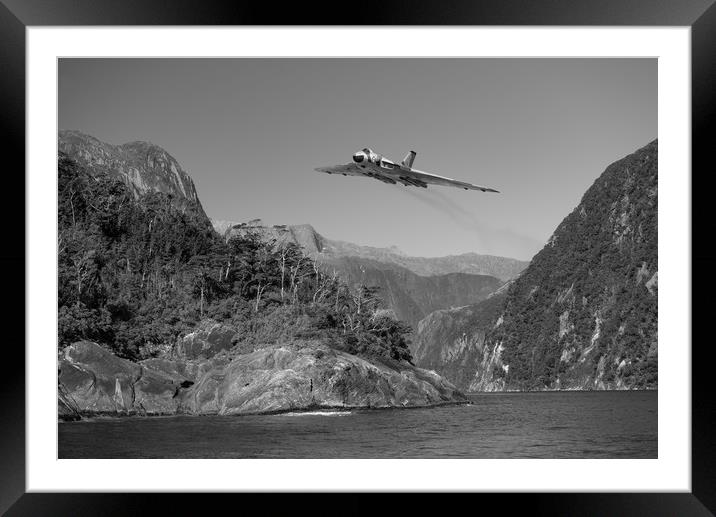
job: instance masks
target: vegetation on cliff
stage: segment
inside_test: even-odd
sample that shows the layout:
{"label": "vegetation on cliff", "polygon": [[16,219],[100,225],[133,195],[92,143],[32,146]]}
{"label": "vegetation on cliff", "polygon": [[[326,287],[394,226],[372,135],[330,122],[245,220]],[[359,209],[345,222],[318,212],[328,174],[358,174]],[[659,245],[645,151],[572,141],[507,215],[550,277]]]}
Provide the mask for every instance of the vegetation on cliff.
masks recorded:
{"label": "vegetation on cliff", "polygon": [[620,380],[623,385],[634,387],[655,386],[657,379],[657,314],[656,273],[658,265],[657,202],[658,143],[655,141],[631,155],[610,165],[585,194],[579,206],[563,220],[545,247],[535,256],[527,269],[509,290],[502,324],[494,338],[502,342],[504,349],[502,361],[511,366],[505,374],[508,385],[524,388],[552,386],[561,378],[585,375],[606,384]]}
{"label": "vegetation on cliff", "polygon": [[417,365],[435,369],[462,388],[471,390],[610,389],[656,388],[658,381],[657,369],[658,263],[658,145],[656,141],[610,165],[587,191],[578,206],[563,220],[543,249],[534,257],[529,266],[506,290],[505,294],[456,311],[437,311],[420,322],[414,350]]}
{"label": "vegetation on cliff", "polygon": [[376,291],[362,286],[348,286],[335,275],[326,274],[295,244],[266,239],[249,228],[226,241],[211,229],[200,207],[175,204],[170,194],[149,192],[137,197],[122,180],[107,174],[95,174],[61,152],[58,158],[58,256],[59,340],[61,349],[83,338],[106,344],[116,355],[135,360],[154,356],[171,348],[179,336],[195,328],[202,319],[210,318],[239,329],[236,348],[247,353],[260,346],[295,339],[313,339],[337,349],[362,356],[411,361],[406,337],[411,329],[382,310]]}

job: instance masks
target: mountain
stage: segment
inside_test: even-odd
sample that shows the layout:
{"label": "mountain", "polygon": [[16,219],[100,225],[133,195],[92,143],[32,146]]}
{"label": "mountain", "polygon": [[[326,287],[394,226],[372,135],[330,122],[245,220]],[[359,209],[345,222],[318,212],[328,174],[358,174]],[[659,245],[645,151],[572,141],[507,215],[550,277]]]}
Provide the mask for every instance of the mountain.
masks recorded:
{"label": "mountain", "polygon": [[498,368],[502,368],[497,351],[500,345],[488,340],[488,336],[495,326],[499,316],[504,308],[505,292],[494,295],[479,303],[454,309],[439,310],[431,313],[419,322],[411,347],[414,362],[423,368],[438,371],[457,386],[474,391],[492,391],[496,388],[502,388],[502,383],[494,387],[490,377],[486,383],[481,383],[482,371],[491,373],[496,364]]}
{"label": "mountain", "polygon": [[658,355],[657,339],[658,279],[657,230],[658,186],[658,145],[657,140],[609,166],[587,191],[579,204],[559,225],[545,246],[533,259],[528,268],[505,289],[478,304],[456,310],[436,312],[421,320],[412,348],[416,365],[434,369],[466,390],[612,389],[656,388]]}
{"label": "mountain", "polygon": [[[336,271],[349,285],[363,285],[379,288],[379,294],[386,306],[394,312],[396,317],[414,326],[431,311],[476,303],[484,299],[502,285],[503,281],[492,275],[454,271],[454,269],[491,270],[496,269],[500,271],[514,270],[516,264],[524,264],[512,259],[468,254],[479,258],[471,266],[466,262],[455,261],[406,256],[396,248],[378,248],[327,239],[321,235],[311,225],[263,226],[260,220],[254,220],[247,225],[234,228],[238,223],[222,221],[213,221],[215,229],[227,237],[244,233],[247,227],[262,234],[265,239],[275,239],[280,242],[296,244],[330,272]],[[408,265],[426,263],[430,268],[422,267],[422,271],[431,270],[436,272],[425,275],[417,274]]]}
{"label": "mountain", "polygon": [[58,138],[58,149],[80,165],[97,174],[103,174],[121,179],[130,189],[135,197],[151,192],[158,192],[168,195],[177,207],[183,209],[192,206],[203,218],[208,219],[199,200],[193,180],[172,156],[160,147],[148,142],[137,141],[118,145],[112,145],[101,141],[94,137],[75,130],[60,130]]}
{"label": "mountain", "polygon": [[[454,273],[463,273],[492,276],[504,281],[514,278],[530,263],[506,257],[469,253],[439,257],[413,257],[407,255],[395,246],[384,248],[360,245],[338,240],[328,239],[317,232],[310,224],[300,225],[281,225],[266,227],[262,230],[270,237],[287,240],[296,243],[312,255],[316,255],[320,258],[355,257],[400,266],[420,276],[430,276]],[[215,230],[225,236],[230,235],[237,222],[212,220]],[[263,226],[260,220],[251,221],[256,226]]]}
{"label": "mountain", "polygon": [[424,317],[435,310],[461,306],[481,301],[497,289],[503,282],[493,276],[461,273],[453,273],[431,276],[421,276],[401,266],[360,257],[341,257],[322,261],[328,268],[336,270],[350,284],[358,284],[379,287],[379,294],[389,308],[393,310],[398,318],[414,326]]}

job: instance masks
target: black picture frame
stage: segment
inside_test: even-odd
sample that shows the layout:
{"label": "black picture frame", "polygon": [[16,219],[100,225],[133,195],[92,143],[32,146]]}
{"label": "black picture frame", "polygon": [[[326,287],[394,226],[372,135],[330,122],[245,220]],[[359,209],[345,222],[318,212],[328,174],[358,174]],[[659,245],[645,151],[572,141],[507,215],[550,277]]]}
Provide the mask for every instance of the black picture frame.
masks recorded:
{"label": "black picture frame", "polygon": [[[5,200],[1,203],[4,243],[0,250],[0,263],[7,292],[23,294],[5,297],[11,302],[3,312],[4,327],[18,329],[25,312],[23,277],[16,272],[32,275],[25,263],[25,228],[17,214],[24,214],[25,126],[25,31],[28,26],[61,25],[348,25],[463,25],[690,26],[692,42],[692,268],[698,281],[692,284],[692,329],[704,328],[711,309],[710,296],[716,289],[713,271],[716,259],[708,238],[716,234],[716,219],[707,207],[713,155],[710,137],[716,120],[716,7],[713,0],[601,0],[512,0],[384,1],[345,6],[338,2],[305,4],[174,0],[0,0],[0,95]],[[716,510],[716,438],[713,434],[716,406],[711,400],[709,371],[714,363],[708,334],[692,333],[692,489],[691,493],[590,494],[452,494],[449,508],[512,508],[523,505],[533,515],[712,515]],[[0,387],[0,511],[12,515],[140,515],[161,510],[162,514],[186,514],[191,508],[185,494],[25,494],[25,372],[24,329],[16,339],[6,340],[2,353],[4,367]],[[240,504],[243,510],[254,504],[270,505],[271,513],[300,512],[310,494],[290,494],[286,496],[241,494],[201,497],[202,512],[215,505]],[[318,509],[313,503],[306,508],[313,513],[324,513],[364,514],[384,506],[382,495],[343,495],[339,501],[322,493]],[[427,509],[425,494],[415,494],[401,500],[401,513]]]}

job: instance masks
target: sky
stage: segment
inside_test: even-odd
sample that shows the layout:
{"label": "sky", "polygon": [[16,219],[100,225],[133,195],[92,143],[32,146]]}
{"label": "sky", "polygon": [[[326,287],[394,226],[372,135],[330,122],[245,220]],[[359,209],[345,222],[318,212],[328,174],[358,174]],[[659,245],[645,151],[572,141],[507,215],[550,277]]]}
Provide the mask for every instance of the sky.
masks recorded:
{"label": "sky", "polygon": [[[530,260],[606,167],[657,138],[657,59],[487,59],[483,58],[283,59],[60,59],[58,81],[59,129],[77,129],[113,145],[144,139],[165,148],[193,178],[203,206],[210,218],[240,222],[260,218],[267,224],[312,224],[324,237],[378,247],[396,246],[411,256],[437,256],[473,252]],[[369,178],[334,176],[314,171],[315,167],[349,163],[354,152],[366,146],[398,162],[412,149],[417,152],[414,168],[500,190],[499,194],[434,186],[425,189],[386,184]]]}

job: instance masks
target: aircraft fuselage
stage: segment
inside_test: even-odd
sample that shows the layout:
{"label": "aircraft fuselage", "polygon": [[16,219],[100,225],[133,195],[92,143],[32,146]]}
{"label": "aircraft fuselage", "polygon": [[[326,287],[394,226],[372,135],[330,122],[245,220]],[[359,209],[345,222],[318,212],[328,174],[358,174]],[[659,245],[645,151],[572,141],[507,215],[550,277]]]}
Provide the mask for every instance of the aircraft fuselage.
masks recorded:
{"label": "aircraft fuselage", "polygon": [[414,186],[427,188],[427,183],[400,173],[401,171],[410,172],[415,170],[403,164],[399,164],[375,152],[368,148],[366,148],[353,154],[353,162],[363,171],[364,175],[377,179],[386,183],[394,184],[400,182],[407,186]]}

